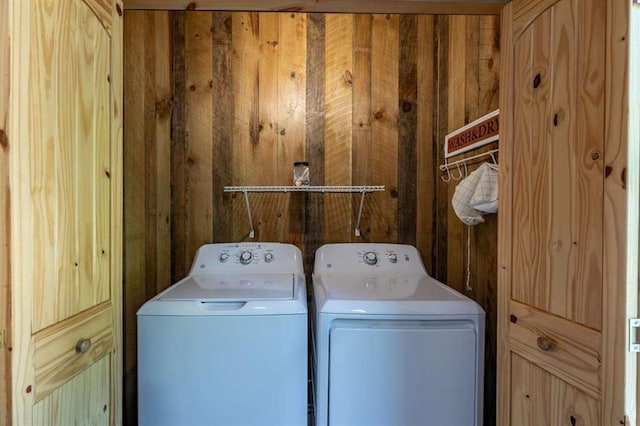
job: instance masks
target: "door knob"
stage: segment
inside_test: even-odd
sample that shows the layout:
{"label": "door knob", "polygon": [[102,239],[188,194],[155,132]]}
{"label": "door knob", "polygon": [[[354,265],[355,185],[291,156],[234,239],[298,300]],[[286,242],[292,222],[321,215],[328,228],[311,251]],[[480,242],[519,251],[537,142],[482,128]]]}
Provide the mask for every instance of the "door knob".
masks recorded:
{"label": "door knob", "polygon": [[549,338],[542,336],[541,336],[537,338],[537,343],[538,347],[543,351],[546,352],[552,349],[553,343]]}
{"label": "door knob", "polygon": [[86,353],[90,348],[92,344],[91,340],[89,339],[80,339],[77,343],[75,347],[76,352],[79,353]]}

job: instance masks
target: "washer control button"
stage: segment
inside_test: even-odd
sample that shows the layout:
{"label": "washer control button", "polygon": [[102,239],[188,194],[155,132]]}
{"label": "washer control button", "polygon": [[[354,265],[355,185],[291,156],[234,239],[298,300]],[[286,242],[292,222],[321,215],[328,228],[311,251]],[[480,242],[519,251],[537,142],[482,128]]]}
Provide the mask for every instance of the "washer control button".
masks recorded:
{"label": "washer control button", "polygon": [[397,263],[397,255],[394,253],[390,253],[388,256],[388,258],[389,262],[393,263]]}
{"label": "washer control button", "polygon": [[249,251],[244,251],[242,252],[241,252],[239,257],[240,261],[240,263],[246,265],[252,262],[253,256],[251,252]]}
{"label": "washer control button", "polygon": [[270,252],[266,252],[264,256],[264,261],[267,263],[269,263],[273,261],[274,259],[274,254]]}
{"label": "washer control button", "polygon": [[219,257],[219,261],[223,263],[227,262],[229,258],[229,254],[227,253],[221,253]]}
{"label": "washer control button", "polygon": [[363,257],[366,264],[371,265],[375,265],[377,262],[377,256],[375,252],[371,251],[367,252],[366,252]]}

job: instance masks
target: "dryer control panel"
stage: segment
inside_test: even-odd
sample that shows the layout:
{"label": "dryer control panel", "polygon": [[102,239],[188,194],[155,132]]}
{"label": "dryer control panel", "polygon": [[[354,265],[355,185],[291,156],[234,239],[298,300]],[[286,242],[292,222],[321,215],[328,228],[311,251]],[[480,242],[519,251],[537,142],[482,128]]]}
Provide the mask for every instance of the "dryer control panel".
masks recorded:
{"label": "dryer control panel", "polygon": [[352,243],[348,244],[330,244],[322,246],[316,253],[314,273],[359,273],[363,272],[372,273],[383,273],[422,274],[426,273],[419,253],[415,247],[409,245],[393,244],[378,244]]}

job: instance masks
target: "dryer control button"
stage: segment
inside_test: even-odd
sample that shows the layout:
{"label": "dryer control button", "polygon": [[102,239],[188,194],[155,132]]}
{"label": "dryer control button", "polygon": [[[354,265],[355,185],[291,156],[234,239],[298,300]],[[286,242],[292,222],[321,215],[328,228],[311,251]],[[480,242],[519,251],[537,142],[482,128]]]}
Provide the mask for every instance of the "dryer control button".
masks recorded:
{"label": "dryer control button", "polygon": [[242,252],[241,252],[239,257],[240,261],[240,263],[245,265],[251,263],[251,262],[253,258],[252,253],[249,251],[244,251]]}
{"label": "dryer control button", "polygon": [[375,265],[377,262],[377,256],[375,252],[369,251],[371,252],[366,252],[363,257],[366,264],[371,265]]}

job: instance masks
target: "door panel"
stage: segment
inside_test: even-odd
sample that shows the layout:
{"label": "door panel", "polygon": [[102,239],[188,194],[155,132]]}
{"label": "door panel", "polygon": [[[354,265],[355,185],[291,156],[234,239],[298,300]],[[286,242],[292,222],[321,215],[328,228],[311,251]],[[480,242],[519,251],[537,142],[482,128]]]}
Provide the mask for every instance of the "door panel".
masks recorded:
{"label": "door panel", "polygon": [[110,424],[109,403],[109,388],[103,384],[108,382],[110,373],[109,366],[111,356],[106,356],[97,362],[48,396],[33,407],[33,426],[67,425],[79,425],[94,426]]}
{"label": "door panel", "polygon": [[515,300],[599,330],[602,324],[603,208],[604,192],[603,164],[604,136],[604,51],[605,2],[601,0],[578,2],[574,0],[561,0],[537,17],[514,43],[515,66],[514,83],[515,88],[514,165],[513,227],[518,230],[513,239],[513,268],[512,295]]}
{"label": "door panel", "polygon": [[564,425],[597,426],[601,425],[600,414],[600,405],[598,401],[548,373],[534,364],[517,355],[512,355],[512,387],[511,391],[512,407],[511,424],[521,426]]}
{"label": "door panel", "polygon": [[33,117],[31,191],[35,214],[33,218],[33,235],[38,238],[33,260],[34,296],[33,330],[38,331],[109,299],[109,194],[110,184],[108,175],[110,138],[109,103],[110,39],[101,23],[83,2],[76,0],[61,2],[36,2],[33,12],[31,47],[32,57],[30,78],[32,90],[31,101]]}

